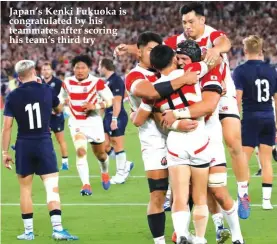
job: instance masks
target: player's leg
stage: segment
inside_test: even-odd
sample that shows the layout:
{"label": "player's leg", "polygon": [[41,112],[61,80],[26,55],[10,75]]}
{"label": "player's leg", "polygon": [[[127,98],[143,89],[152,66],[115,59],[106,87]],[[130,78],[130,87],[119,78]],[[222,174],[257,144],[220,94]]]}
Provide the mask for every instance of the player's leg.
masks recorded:
{"label": "player's leg", "polygon": [[165,244],[165,239],[164,235],[165,229],[165,223],[166,217],[163,209],[163,205],[165,197],[166,190],[168,186],[168,171],[165,169],[158,170],[150,170],[146,172],[150,193],[150,198],[147,210],[148,225],[153,237],[155,244]]}
{"label": "player's leg", "polygon": [[58,177],[58,173],[49,173],[51,174],[47,174],[41,175],[41,178],[44,184],[46,192],[47,200],[47,204],[53,230],[52,237],[56,240],[78,240],[78,237],[74,236],[71,235],[68,231],[63,228],[62,223],[62,215],[60,199],[59,192],[58,182],[59,178]]}
{"label": "player's leg", "polygon": [[[227,184],[227,175],[226,166],[218,165],[210,168],[209,177],[209,191],[220,206],[223,214],[230,228],[232,236],[232,242],[240,241],[238,242],[243,244],[243,238],[241,232],[236,203],[235,202],[230,195],[226,186]],[[224,243],[227,239],[229,233],[226,231],[222,231],[224,230],[223,225],[217,230],[217,243]]]}
{"label": "player's leg", "polygon": [[17,236],[18,241],[19,240],[32,240],[34,239],[33,228],[33,217],[32,188],[32,183],[33,175],[26,175],[28,176],[20,175],[18,173],[18,178],[20,186],[20,202],[21,214],[24,226],[25,232],[24,230],[24,234]]}
{"label": "player's leg", "polygon": [[110,187],[110,179],[108,171],[109,169],[109,158],[105,150],[105,144],[104,142],[100,143],[91,142],[91,146],[94,154],[98,160],[101,172],[101,177],[102,185],[105,190],[108,190]]}
{"label": "player's leg", "polygon": [[52,131],[53,131],[58,142],[59,143],[62,157],[62,164],[61,169],[64,170],[68,170],[68,156],[67,145],[64,136],[64,126],[65,122],[63,114],[62,113],[60,114],[51,116],[50,127]]}
{"label": "player's leg", "polygon": [[60,148],[62,156],[62,165],[61,169],[63,170],[67,170],[69,169],[68,156],[67,146],[64,136],[64,131],[59,132],[55,133],[55,136],[60,146]]}
{"label": "player's leg", "polygon": [[35,140],[29,140],[17,139],[15,146],[15,165],[20,187],[20,204],[23,222],[25,231],[22,235],[17,236],[17,239],[22,240],[34,240],[33,227],[33,217],[32,194],[32,183],[33,175],[35,172],[34,164],[32,156],[34,154],[36,142]]}
{"label": "player's leg", "polygon": [[263,122],[264,124],[262,133],[260,134],[259,141],[260,143],[259,148],[260,158],[262,166],[262,180],[263,202],[263,209],[268,210],[273,209],[273,207],[270,202],[272,190],[273,175],[272,160],[272,147],[275,143],[275,133],[276,135],[275,122],[273,118],[271,119],[264,119]]}
{"label": "player's leg", "polygon": [[62,216],[61,207],[59,192],[58,179],[59,181],[58,174],[58,168],[57,161],[52,142],[51,138],[41,140],[38,144],[38,148],[36,158],[38,162],[35,169],[35,173],[40,176],[43,182],[45,187],[46,193],[47,204],[52,225],[53,229],[52,237],[57,240],[77,240],[78,238],[69,234],[64,228],[63,230],[61,214]]}
{"label": "player's leg", "polygon": [[206,229],[208,221],[209,212],[207,204],[207,190],[208,180],[209,168],[209,164],[208,164],[198,167],[193,166],[191,169],[192,193],[193,200],[194,204],[193,215],[193,220],[195,231],[195,242],[198,243],[206,243],[205,237]]}
{"label": "player's leg", "polygon": [[223,134],[227,147],[232,159],[232,165],[234,173],[236,177],[238,186],[238,190],[239,210],[239,215],[244,218],[249,216],[250,212],[248,192],[249,171],[248,162],[246,158],[242,148],[241,129],[241,124],[236,98],[230,95],[225,96],[220,99],[219,108],[219,117],[221,121],[223,132]]}
{"label": "player's leg", "polygon": [[168,187],[168,174],[166,160],[166,148],[162,149],[149,148],[145,148],[142,152],[142,156],[146,173],[148,179],[148,183],[150,195],[150,199],[148,205],[147,212],[147,216],[149,228],[152,234],[155,244],[165,244],[164,231],[165,233],[165,214],[163,208],[163,204],[165,197],[165,193]]}
{"label": "player's leg", "polygon": [[87,139],[85,135],[81,133],[79,133],[74,135],[74,137],[73,142],[75,147],[76,153],[76,164],[78,173],[82,183],[82,188],[80,192],[82,196],[87,196],[92,194],[92,191],[89,179],[89,170],[87,158]]}
{"label": "player's leg", "polygon": [[103,123],[105,135],[106,152],[108,155],[110,159],[115,159],[115,154],[114,149],[111,144],[110,140],[110,136],[112,132],[110,126],[112,118],[112,115],[105,115],[104,120],[103,118]]}
{"label": "player's leg", "polygon": [[262,171],[259,155],[259,148],[257,147],[255,147],[255,155],[258,163],[259,169],[255,175],[257,176],[261,176]]}
{"label": "player's leg", "polygon": [[[190,211],[188,206],[189,188],[191,174],[189,164],[189,155],[185,151],[185,155],[181,158],[178,156],[181,152],[181,148],[175,147],[172,143],[174,140],[174,135],[170,134],[166,143],[170,146],[167,153],[168,167],[170,183],[172,194],[174,197],[171,208],[173,225],[176,235],[176,243],[186,243],[190,237],[189,231],[190,215]],[[179,151],[179,154],[175,153]]]}
{"label": "player's leg", "polygon": [[127,126],[128,118],[127,114],[123,114],[119,116],[117,120],[117,124],[118,128],[116,130],[112,130],[110,136],[111,142],[113,146],[115,152],[116,158],[117,171],[116,176],[112,178],[112,182],[116,184],[119,183],[124,183],[129,175],[130,171],[134,168],[134,163],[127,160],[126,153],[124,149],[124,138],[126,126]]}
{"label": "player's leg", "polygon": [[272,190],[273,177],[272,158],[272,146],[269,146],[264,144],[260,144],[259,148],[260,156],[262,167],[262,181],[263,209],[268,210],[273,209],[273,207],[270,202]]}

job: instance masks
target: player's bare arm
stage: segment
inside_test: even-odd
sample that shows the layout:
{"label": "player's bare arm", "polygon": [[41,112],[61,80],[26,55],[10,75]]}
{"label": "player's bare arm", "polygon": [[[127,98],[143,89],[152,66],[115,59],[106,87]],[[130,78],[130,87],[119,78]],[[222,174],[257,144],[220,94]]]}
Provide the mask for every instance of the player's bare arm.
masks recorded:
{"label": "player's bare arm", "polygon": [[238,109],[241,114],[242,105],[242,101],[243,91],[241,90],[236,90],[236,96],[238,108]]}
{"label": "player's bare arm", "polygon": [[113,115],[111,125],[111,129],[114,130],[118,128],[117,121],[117,119],[121,110],[121,108],[122,96],[114,96],[113,103]]}
{"label": "player's bare arm", "polygon": [[226,35],[223,35],[219,37],[214,41],[214,47],[209,49],[207,49],[206,58],[205,56],[205,61],[210,64],[212,64],[217,60],[219,59],[221,53],[226,53],[230,50],[231,46],[231,43],[229,39]]}
{"label": "player's bare arm", "polygon": [[217,106],[220,98],[220,93],[215,92],[211,91],[206,91],[202,93],[202,101],[195,103],[190,106],[183,109],[172,110],[168,110],[163,113],[164,121],[167,127],[168,127],[172,126],[173,118],[178,119],[188,118],[186,119],[194,118],[198,118],[204,116],[206,116],[213,113]]}
{"label": "player's bare arm", "polygon": [[11,167],[11,163],[14,163],[11,157],[8,152],[8,150],[10,143],[11,136],[12,130],[13,121],[13,117],[5,116],[4,117],[3,121],[2,138],[2,161],[5,167],[9,169],[13,169]]}
{"label": "player's bare arm", "polygon": [[147,80],[143,80],[136,84],[133,94],[138,97],[145,98],[148,100],[153,100],[168,96],[169,95],[174,91],[185,85],[192,85],[196,83],[197,81],[197,74],[196,72],[192,72],[189,70],[190,71],[186,71],[184,75],[175,79],[171,81],[160,83],[153,85]]}

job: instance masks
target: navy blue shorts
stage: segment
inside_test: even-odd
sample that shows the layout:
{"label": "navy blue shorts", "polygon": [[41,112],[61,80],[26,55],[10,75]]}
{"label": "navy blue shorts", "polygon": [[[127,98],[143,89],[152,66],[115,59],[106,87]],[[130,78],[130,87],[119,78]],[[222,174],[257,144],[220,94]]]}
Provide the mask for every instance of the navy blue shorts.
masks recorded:
{"label": "navy blue shorts", "polygon": [[50,138],[45,138],[41,139],[17,139],[15,147],[15,155],[16,173],[24,176],[33,174],[42,175],[58,172],[58,168],[56,156],[53,146],[52,139]]}
{"label": "navy blue shorts", "polygon": [[254,117],[250,118],[244,118],[242,121],[242,145],[245,146],[253,147],[253,148],[260,145],[260,144],[264,144],[270,146],[276,145],[275,144],[275,133],[276,135],[275,123],[274,118],[261,118]]}
{"label": "navy blue shorts", "polygon": [[62,132],[64,129],[64,125],[65,121],[64,118],[63,113],[61,113],[57,115],[52,115],[51,117],[50,126],[51,130],[55,133]]}
{"label": "navy blue shorts", "polygon": [[128,117],[127,113],[124,113],[119,116],[117,120],[118,125],[118,129],[112,131],[110,127],[110,126],[112,119],[112,114],[105,115],[103,123],[104,123],[104,129],[105,133],[109,134],[112,137],[117,137],[125,135],[125,131],[128,121]]}

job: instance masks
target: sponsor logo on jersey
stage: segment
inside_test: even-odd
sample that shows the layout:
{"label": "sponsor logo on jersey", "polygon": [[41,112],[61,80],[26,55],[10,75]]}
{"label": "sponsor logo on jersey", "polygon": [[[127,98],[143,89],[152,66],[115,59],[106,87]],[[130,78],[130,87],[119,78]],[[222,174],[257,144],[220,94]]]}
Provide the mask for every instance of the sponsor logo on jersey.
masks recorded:
{"label": "sponsor logo on jersey", "polygon": [[222,109],[223,111],[227,111],[228,110],[228,106],[223,106]]}
{"label": "sponsor logo on jersey", "polygon": [[163,157],[161,161],[161,165],[164,166],[168,165],[167,164],[167,160],[166,157]]}
{"label": "sponsor logo on jersey", "polygon": [[87,87],[84,87],[83,90],[84,93],[87,93],[88,89],[87,91]]}

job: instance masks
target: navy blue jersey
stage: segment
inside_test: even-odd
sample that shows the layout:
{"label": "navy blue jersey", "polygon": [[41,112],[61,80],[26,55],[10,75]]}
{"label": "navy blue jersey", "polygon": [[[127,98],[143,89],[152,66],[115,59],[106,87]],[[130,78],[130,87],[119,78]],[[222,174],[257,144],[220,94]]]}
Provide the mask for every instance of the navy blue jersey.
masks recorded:
{"label": "navy blue jersey", "polygon": [[47,84],[55,90],[57,96],[58,96],[61,90],[62,85],[62,81],[56,77],[54,76],[52,76],[52,79],[48,82],[47,82],[43,79],[42,78],[42,83],[46,83]]}
{"label": "navy blue jersey", "polygon": [[250,60],[245,63],[239,66],[234,70],[233,77],[237,90],[243,90],[242,103],[243,111],[244,115],[248,112],[256,112],[260,114],[264,114],[265,117],[269,116],[273,116],[272,97],[277,91],[277,73],[275,69],[271,66],[263,61],[259,60]]}
{"label": "navy blue jersey", "polygon": [[[121,110],[119,116],[121,113],[125,113],[125,108],[124,110],[123,102],[125,91],[125,86],[123,81],[120,76],[115,73],[114,73],[107,79],[107,83],[106,83],[109,87],[114,96],[121,96],[122,98],[121,106]],[[105,109],[106,114],[112,114],[113,112],[113,107],[112,107]]]}
{"label": "navy blue jersey", "polygon": [[57,107],[60,102],[53,89],[49,86],[45,84],[40,84],[34,81],[22,84],[21,86],[11,92],[7,97],[5,103],[4,116],[14,117],[17,122],[18,126],[18,138],[29,139],[35,139],[43,137],[50,137],[50,132],[49,128],[52,110],[52,108]]}

